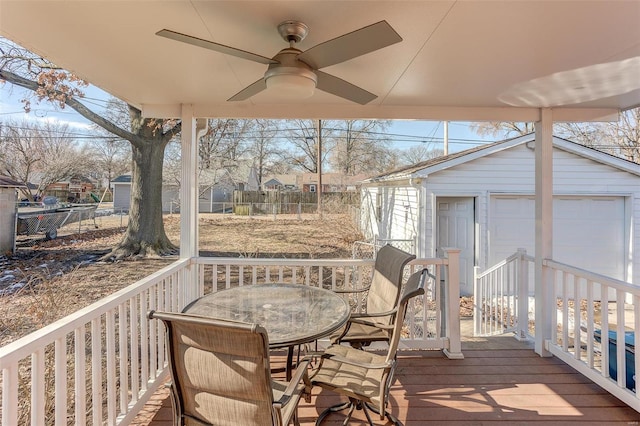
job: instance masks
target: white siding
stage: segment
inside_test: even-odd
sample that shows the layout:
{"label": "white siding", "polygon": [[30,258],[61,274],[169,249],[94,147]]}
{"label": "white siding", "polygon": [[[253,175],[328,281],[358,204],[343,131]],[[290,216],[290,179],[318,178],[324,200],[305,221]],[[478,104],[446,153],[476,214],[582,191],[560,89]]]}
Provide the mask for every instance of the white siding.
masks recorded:
{"label": "white siding", "polygon": [[[382,221],[386,228],[379,230],[380,238],[404,238],[411,233],[420,231],[418,244],[421,256],[429,257],[435,255],[435,227],[436,198],[444,196],[475,197],[477,228],[478,265],[483,268],[490,266],[488,256],[490,245],[488,223],[491,194],[531,195],[535,193],[535,164],[534,151],[524,143],[483,157],[430,173],[423,182],[421,214],[415,211],[419,205],[417,198],[419,194],[414,188],[406,186],[406,181],[399,182],[395,188],[389,183],[379,189],[384,195],[385,203]],[[629,281],[640,285],[640,188],[640,177],[636,175],[555,147],[554,152],[554,194],[578,196],[616,196],[625,198],[625,247],[620,249],[630,261],[626,268]],[[415,223],[420,215],[420,227]],[[406,216],[403,208],[408,204]]]}
{"label": "white siding", "polygon": [[361,202],[360,227],[365,239],[368,241],[372,241],[379,236],[378,222],[376,216],[376,206],[378,194],[378,187],[363,187],[361,189]]}
{"label": "white siding", "polygon": [[[535,193],[534,169],[535,165],[534,152],[524,144],[429,175],[427,184],[428,192],[434,196],[453,195],[477,196],[479,239],[479,265],[484,268],[488,267],[488,237],[489,195],[493,193],[500,193],[529,195]],[[633,216],[627,215],[628,235],[627,239],[635,247],[640,247],[640,177],[554,147],[554,194],[571,195],[614,195],[627,196],[633,206]],[[640,257],[631,255],[632,263],[628,268],[633,270],[633,282],[640,284]],[[429,247],[433,247],[435,243],[431,237],[432,233],[427,231],[425,244]],[[429,220],[433,220],[434,207],[431,203],[426,207],[431,211]],[[431,196],[427,201],[433,200]]]}
{"label": "white siding", "polygon": [[113,183],[113,202],[114,210],[117,214],[123,210],[128,211],[130,207],[130,197],[131,183]]}
{"label": "white siding", "polygon": [[[362,217],[368,219],[369,223],[363,220],[363,232],[368,239],[375,237],[379,239],[391,239],[414,240],[418,232],[418,189],[408,185],[395,187],[384,186],[363,188],[362,207]],[[382,201],[381,209],[378,209],[378,202]]]}

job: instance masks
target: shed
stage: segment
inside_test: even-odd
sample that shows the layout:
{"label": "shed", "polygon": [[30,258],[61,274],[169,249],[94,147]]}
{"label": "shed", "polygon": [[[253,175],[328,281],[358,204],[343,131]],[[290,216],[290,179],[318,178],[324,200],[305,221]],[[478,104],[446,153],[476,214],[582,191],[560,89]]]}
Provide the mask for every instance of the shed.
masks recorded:
{"label": "shed", "polygon": [[4,176],[0,176],[0,255],[9,252],[13,252],[15,249],[16,227],[17,208],[18,194],[16,189],[20,187],[26,186],[10,178]]}
{"label": "shed", "polygon": [[131,189],[131,174],[126,174],[117,177],[111,181],[112,188],[113,192],[113,204],[114,212],[119,213],[119,212],[128,211],[130,207]]}
{"label": "shed", "polygon": [[[484,270],[524,247],[531,256],[535,253],[535,222],[534,135],[531,134],[474,148],[423,162],[365,180],[362,189],[362,226],[367,238],[415,240],[419,258],[440,255],[443,247],[461,248],[461,292],[471,295],[474,266]],[[564,139],[553,137],[553,189],[554,197],[553,256],[556,260],[629,282],[640,282],[640,257],[632,255],[636,247],[640,247],[640,165]]]}

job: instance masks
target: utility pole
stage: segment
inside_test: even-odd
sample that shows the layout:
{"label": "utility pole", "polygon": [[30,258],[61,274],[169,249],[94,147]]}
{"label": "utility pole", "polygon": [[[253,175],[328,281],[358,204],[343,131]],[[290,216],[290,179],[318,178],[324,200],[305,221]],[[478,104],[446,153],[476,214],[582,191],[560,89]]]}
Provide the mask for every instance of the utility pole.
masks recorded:
{"label": "utility pole", "polygon": [[443,149],[443,153],[444,155],[448,155],[448,141],[449,137],[448,132],[448,121],[444,121],[443,123],[444,133],[443,141],[444,141]]}

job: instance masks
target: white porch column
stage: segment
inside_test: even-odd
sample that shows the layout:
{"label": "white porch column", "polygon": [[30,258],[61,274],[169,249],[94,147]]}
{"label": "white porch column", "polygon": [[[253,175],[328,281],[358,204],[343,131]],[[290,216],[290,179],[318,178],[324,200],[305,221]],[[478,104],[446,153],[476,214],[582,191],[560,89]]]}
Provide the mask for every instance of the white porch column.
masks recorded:
{"label": "white porch column", "polygon": [[[198,205],[197,155],[198,151],[196,128],[196,120],[193,114],[193,107],[189,104],[182,104],[181,109],[181,164],[180,207],[180,259],[193,258],[198,255]],[[197,297],[198,277],[196,265],[189,265],[182,277],[183,282],[182,286],[183,292],[182,305],[185,305]]]}
{"label": "white porch column", "polygon": [[540,114],[540,121],[535,123],[535,257],[535,352],[542,356],[551,356],[550,352],[545,349],[544,342],[551,338],[552,324],[556,323],[551,319],[557,313],[553,301],[553,293],[552,278],[549,269],[542,264],[543,259],[552,258],[553,226],[553,125],[552,110],[548,108],[542,108]]}
{"label": "white porch column", "polygon": [[182,122],[181,141],[181,175],[180,198],[180,221],[181,225],[180,232],[180,258],[190,258],[196,256],[198,252],[197,217],[197,192],[198,188],[197,175],[197,153],[196,126],[196,120],[193,114],[192,104],[183,104],[181,118]]}

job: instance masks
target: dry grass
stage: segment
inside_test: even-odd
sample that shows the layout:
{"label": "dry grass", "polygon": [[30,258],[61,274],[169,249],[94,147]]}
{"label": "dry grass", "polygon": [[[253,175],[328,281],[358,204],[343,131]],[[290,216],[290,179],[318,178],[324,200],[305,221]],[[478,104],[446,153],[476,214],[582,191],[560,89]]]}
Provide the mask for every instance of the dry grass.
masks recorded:
{"label": "dry grass", "polygon": [[[26,283],[19,291],[0,297],[0,347],[69,314],[137,281],[171,263],[176,257],[106,263],[94,261],[98,256],[105,253],[121,239],[123,230],[120,217],[98,218],[98,229],[87,228],[83,233],[63,235],[54,241],[33,240],[28,248],[22,248],[4,267],[13,269],[15,275]],[[350,257],[353,242],[361,238],[348,216],[327,215],[320,219],[311,215],[307,217],[275,220],[271,217],[253,218],[242,218],[231,216],[201,215],[199,229],[201,254],[212,256],[274,257],[295,258],[339,258]],[[179,215],[165,217],[165,228],[169,237],[175,244],[179,244]]]}

